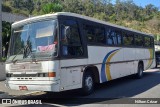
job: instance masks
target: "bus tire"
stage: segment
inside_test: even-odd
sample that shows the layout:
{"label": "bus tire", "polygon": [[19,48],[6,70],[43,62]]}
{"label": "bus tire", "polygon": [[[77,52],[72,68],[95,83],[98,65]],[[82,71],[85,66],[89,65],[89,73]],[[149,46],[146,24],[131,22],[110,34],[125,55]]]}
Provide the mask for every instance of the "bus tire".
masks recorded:
{"label": "bus tire", "polygon": [[94,80],[93,76],[91,72],[85,72],[83,78],[82,89],[82,93],[83,95],[87,95],[91,94],[94,90],[95,83]]}
{"label": "bus tire", "polygon": [[156,63],[155,68],[158,68],[158,65],[156,60]]}
{"label": "bus tire", "polygon": [[139,64],[138,65],[136,77],[138,79],[142,78],[143,76],[143,71],[144,69],[142,64],[141,63]]}

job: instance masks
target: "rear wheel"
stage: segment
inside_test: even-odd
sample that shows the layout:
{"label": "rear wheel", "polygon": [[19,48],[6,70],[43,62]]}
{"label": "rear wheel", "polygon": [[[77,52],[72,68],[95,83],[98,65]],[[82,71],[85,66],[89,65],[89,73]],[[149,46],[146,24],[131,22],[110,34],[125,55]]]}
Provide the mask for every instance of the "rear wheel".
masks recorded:
{"label": "rear wheel", "polygon": [[94,90],[94,85],[95,85],[92,73],[91,72],[88,72],[84,73],[83,79],[83,83],[82,86],[83,84],[82,89],[82,93],[83,95],[87,95],[91,94]]}
{"label": "rear wheel", "polygon": [[142,64],[140,63],[138,66],[137,71],[136,78],[140,79],[141,78],[143,77],[143,71],[144,69]]}

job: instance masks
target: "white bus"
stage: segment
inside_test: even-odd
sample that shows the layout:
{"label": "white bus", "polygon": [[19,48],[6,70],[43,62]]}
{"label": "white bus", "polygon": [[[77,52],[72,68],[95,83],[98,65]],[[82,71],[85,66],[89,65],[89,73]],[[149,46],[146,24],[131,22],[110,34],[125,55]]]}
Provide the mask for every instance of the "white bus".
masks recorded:
{"label": "white bus", "polygon": [[123,27],[115,25],[109,23],[85,16],[73,13],[63,12],[59,12],[59,13],[43,15],[26,19],[12,24],[12,34],[8,53],[8,57],[6,63],[6,86],[12,89],[19,90],[33,90],[46,91],[59,92],[68,90],[81,88],[84,94],[89,94],[93,92],[96,83],[101,83],[109,81],[118,78],[134,74],[140,79],[143,75],[143,71],[147,69],[155,67],[154,37],[150,35]]}

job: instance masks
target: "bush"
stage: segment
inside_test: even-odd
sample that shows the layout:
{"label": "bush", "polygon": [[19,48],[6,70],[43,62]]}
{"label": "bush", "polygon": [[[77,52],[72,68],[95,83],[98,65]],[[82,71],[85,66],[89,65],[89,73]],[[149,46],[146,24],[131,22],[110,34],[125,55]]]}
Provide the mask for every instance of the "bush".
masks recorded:
{"label": "bush", "polygon": [[5,57],[1,57],[0,60],[0,62],[5,62],[7,58]]}

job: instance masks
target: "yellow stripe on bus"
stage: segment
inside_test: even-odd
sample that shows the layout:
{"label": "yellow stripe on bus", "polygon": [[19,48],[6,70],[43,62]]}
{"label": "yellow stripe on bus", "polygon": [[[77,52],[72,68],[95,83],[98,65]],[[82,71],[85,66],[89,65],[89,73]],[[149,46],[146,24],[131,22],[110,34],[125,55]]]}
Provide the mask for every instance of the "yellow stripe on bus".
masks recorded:
{"label": "yellow stripe on bus", "polygon": [[112,58],[118,51],[117,51],[113,53],[112,53],[107,60],[106,67],[106,75],[108,80],[112,80],[111,74],[110,71],[110,64],[109,63]]}
{"label": "yellow stripe on bus", "polygon": [[148,64],[146,68],[146,69],[150,68],[151,65],[153,61],[153,49],[148,49],[150,53],[150,58],[148,62]]}

